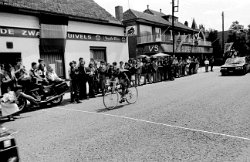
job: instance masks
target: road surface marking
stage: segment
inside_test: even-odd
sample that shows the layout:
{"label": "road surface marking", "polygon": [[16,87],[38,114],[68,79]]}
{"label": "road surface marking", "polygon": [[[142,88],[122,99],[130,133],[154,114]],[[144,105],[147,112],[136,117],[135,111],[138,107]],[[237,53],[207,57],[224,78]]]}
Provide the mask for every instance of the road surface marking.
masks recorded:
{"label": "road surface marking", "polygon": [[133,118],[124,116],[114,115],[105,113],[101,113],[86,111],[74,109],[58,108],[55,109],[59,109],[68,111],[72,111],[85,113],[92,114],[100,115],[109,116],[117,118],[127,119],[139,122],[143,122],[152,124],[164,126],[172,128],[180,129],[196,132],[201,132],[203,133],[216,135],[220,136],[224,136],[226,137],[239,139],[246,140],[250,141],[250,138],[248,138],[237,136],[231,135],[220,133],[213,132],[202,130],[190,128],[180,126],[172,125],[161,123],[151,121],[140,119]]}

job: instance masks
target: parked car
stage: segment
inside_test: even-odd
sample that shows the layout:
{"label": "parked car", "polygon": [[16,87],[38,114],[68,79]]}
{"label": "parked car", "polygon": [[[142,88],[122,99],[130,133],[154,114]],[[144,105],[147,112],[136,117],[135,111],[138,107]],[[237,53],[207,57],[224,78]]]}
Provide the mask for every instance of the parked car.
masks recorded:
{"label": "parked car", "polygon": [[0,161],[3,162],[19,162],[19,156],[17,147],[16,142],[10,131],[0,125]]}
{"label": "parked car", "polygon": [[220,71],[222,75],[231,74],[240,74],[244,75],[249,72],[250,68],[250,61],[249,57],[236,57],[234,58],[228,58],[225,62],[225,64],[221,66],[221,70]]}

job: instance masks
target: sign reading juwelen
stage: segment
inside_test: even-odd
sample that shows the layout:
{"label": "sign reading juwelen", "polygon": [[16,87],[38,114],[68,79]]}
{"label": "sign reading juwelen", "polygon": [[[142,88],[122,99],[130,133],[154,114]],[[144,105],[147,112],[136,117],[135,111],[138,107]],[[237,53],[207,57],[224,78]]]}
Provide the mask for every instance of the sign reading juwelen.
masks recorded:
{"label": "sign reading juwelen", "polygon": [[105,35],[96,34],[84,33],[80,33],[68,32],[67,35],[67,39],[71,40],[75,40],[90,41],[94,41],[111,42],[126,42],[126,38],[125,36],[121,36]]}

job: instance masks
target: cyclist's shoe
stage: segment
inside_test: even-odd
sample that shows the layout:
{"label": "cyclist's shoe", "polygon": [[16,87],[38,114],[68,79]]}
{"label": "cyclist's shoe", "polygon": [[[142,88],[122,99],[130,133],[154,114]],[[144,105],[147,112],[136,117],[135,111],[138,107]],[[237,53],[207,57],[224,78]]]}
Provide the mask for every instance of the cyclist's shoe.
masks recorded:
{"label": "cyclist's shoe", "polygon": [[123,98],[118,102],[121,103],[125,102],[125,99]]}
{"label": "cyclist's shoe", "polygon": [[128,94],[129,92],[129,90],[127,88],[125,91],[125,94]]}

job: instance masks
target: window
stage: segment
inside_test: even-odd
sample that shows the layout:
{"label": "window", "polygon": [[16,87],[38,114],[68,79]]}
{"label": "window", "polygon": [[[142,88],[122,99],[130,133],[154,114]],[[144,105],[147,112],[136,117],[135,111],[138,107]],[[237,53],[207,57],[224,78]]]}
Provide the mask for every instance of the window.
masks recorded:
{"label": "window", "polygon": [[141,25],[140,26],[140,35],[143,36],[152,35],[152,27],[151,26]]}
{"label": "window", "polygon": [[161,41],[161,28],[155,28],[156,40],[157,41]]}
{"label": "window", "polygon": [[90,47],[90,58],[91,58],[97,61],[106,61],[106,47]]}

